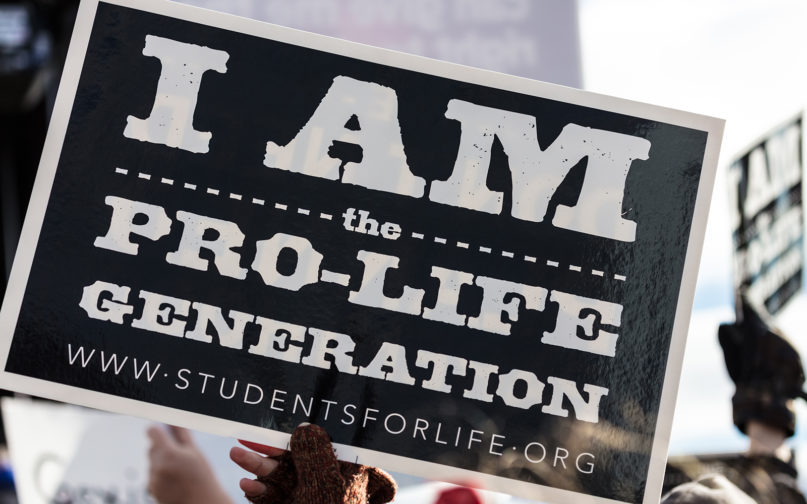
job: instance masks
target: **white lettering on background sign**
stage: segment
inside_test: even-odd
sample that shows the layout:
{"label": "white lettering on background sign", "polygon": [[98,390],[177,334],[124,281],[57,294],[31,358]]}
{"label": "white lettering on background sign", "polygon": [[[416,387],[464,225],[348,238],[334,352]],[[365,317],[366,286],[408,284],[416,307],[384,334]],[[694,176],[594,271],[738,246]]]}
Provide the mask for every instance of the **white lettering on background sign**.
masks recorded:
{"label": "white lettering on background sign", "polygon": [[[494,139],[498,137],[508,156],[513,185],[511,217],[532,222],[543,222],[550,199],[573,167],[583,159],[587,160],[586,173],[577,204],[573,206],[558,205],[552,224],[557,227],[626,242],[635,241],[636,222],[623,218],[622,201],[626,180],[634,160],[649,159],[650,141],[639,137],[568,124],[553,143],[542,151],[536,136],[537,122],[535,117],[453,99],[448,102],[445,117],[460,122],[462,131],[453,172],[447,180],[432,182],[428,198],[436,202],[482,212],[501,214],[504,194],[488,189],[486,182]],[[281,146],[271,140],[267,142],[264,164],[269,167],[416,198],[424,196],[426,181],[412,173],[407,162],[398,116],[398,101],[395,89],[338,75],[308,121],[287,145]],[[211,69],[224,73],[229,55],[225,52],[148,35],[143,54],[159,57],[163,65],[152,115],[146,121],[129,116],[124,136],[205,154],[212,134],[193,130],[192,121],[203,72]],[[346,163],[340,177],[341,159],[328,155],[333,141],[358,145],[362,150],[362,161]],[[347,127],[355,117],[359,127]]]}
{"label": "white lettering on background sign", "polygon": [[769,312],[776,313],[799,289],[803,259],[802,242],[804,233],[801,188],[802,166],[801,159],[802,123],[800,119],[774,133],[730,165],[728,170],[730,214],[735,243],[734,258],[735,285],[756,303],[764,303]]}
{"label": "white lettering on background sign", "polygon": [[743,207],[743,212],[746,218],[752,218],[763,208],[775,199],[783,192],[801,180],[800,150],[801,146],[801,128],[798,124],[790,127],[780,135],[771,137],[766,143],[765,149],[758,147],[752,151],[749,157],[748,172],[748,192]]}
{"label": "white lettering on background sign", "polygon": [[742,166],[736,162],[731,165],[727,173],[730,190],[728,194],[732,230],[741,224],[741,216],[747,219],[754,219],[758,213],[782,194],[801,180],[801,170],[800,154],[802,134],[800,124],[793,124],[781,133],[768,138],[764,145],[754,148],[748,156],[748,174],[746,194],[741,206],[739,199],[739,186],[743,179]]}

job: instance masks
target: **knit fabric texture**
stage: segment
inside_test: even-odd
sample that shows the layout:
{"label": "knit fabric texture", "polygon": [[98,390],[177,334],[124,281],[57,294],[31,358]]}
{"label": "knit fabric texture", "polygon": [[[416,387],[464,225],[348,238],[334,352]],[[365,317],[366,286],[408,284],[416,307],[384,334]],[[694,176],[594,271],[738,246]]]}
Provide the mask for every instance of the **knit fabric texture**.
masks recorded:
{"label": "knit fabric texture", "polygon": [[723,351],[727,369],[731,378],[736,383],[736,393],[732,400],[734,424],[745,434],[749,420],[755,420],[785,432],[788,437],[795,433],[795,415],[792,400],[803,395],[802,388],[805,382],[804,372],[798,351],[786,338],[767,323],[762,309],[754,306],[743,297],[740,301],[742,317],[741,321],[730,324],[722,324],[718,331],[718,338]]}
{"label": "knit fabric texture", "polygon": [[390,502],[395,496],[397,485],[390,475],[379,468],[338,461],[328,435],[322,428],[312,424],[297,427],[291,437],[290,450],[275,458],[279,463],[278,467],[268,475],[257,479],[267,486],[267,491],[256,497],[246,497],[255,504],[384,504]]}

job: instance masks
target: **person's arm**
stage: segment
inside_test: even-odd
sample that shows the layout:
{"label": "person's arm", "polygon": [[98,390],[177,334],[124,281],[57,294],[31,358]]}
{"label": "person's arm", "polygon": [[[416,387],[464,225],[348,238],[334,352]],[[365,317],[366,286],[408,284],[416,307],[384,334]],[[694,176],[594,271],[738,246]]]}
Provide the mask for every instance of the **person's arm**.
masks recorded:
{"label": "person's arm", "polygon": [[147,432],[151,445],[148,455],[149,461],[149,477],[148,490],[159,504],[193,504],[201,502],[208,504],[234,504],[218,482],[204,455],[196,445],[189,430],[178,427],[171,427],[167,430],[160,426],[151,426]]}

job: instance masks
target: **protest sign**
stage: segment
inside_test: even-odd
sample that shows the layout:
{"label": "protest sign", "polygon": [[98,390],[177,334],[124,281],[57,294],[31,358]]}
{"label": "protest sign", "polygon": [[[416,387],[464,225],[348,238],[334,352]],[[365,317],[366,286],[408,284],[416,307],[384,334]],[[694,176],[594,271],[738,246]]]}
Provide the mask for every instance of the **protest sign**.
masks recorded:
{"label": "protest sign", "polygon": [[[86,504],[93,503],[128,504],[145,504],[155,502],[148,492],[149,465],[148,460],[149,441],[146,432],[147,428],[155,423],[147,420],[63,404],[35,400],[4,397],[1,402],[4,425],[14,477],[16,494],[20,504]],[[235,440],[195,432],[191,434],[196,445],[209,462],[223,490],[235,503],[244,497],[237,482],[250,474],[229,461],[228,453]]]}
{"label": "protest sign", "polygon": [[394,0],[259,0],[233,1],[211,0],[179,0],[184,3],[321,34],[437,59],[573,87],[582,85],[577,1],[561,0]]}
{"label": "protest sign", "polygon": [[734,288],[765,308],[774,315],[801,289],[803,264],[803,238],[804,234],[802,192],[802,117],[799,115],[776,128],[731,163],[728,171],[730,211],[734,248]]}
{"label": "protest sign", "polygon": [[300,421],[318,422],[331,434],[341,458],[428,477],[476,482],[492,490],[553,502],[654,502],[658,497],[722,121],[340,41],[161,1],[83,2],[31,206],[2,313],[3,387],[281,446]]}

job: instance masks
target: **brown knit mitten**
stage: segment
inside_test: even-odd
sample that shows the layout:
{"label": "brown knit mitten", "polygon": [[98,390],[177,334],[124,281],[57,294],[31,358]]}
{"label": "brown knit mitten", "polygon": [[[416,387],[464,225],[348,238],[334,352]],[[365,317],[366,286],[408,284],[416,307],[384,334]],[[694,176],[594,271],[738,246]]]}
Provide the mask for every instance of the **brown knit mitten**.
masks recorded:
{"label": "brown knit mitten", "polygon": [[397,486],[390,475],[378,468],[338,461],[327,433],[321,428],[315,425],[302,425],[297,427],[291,437],[290,450],[276,458],[279,463],[278,467],[268,475],[257,479],[267,486],[267,491],[260,495],[248,499],[255,504],[385,504],[394,498]]}
{"label": "brown knit mitten", "polygon": [[722,324],[718,330],[719,342],[723,350],[728,373],[736,385],[736,392],[732,400],[734,424],[745,434],[748,421],[755,420],[785,432],[787,436],[793,436],[795,431],[795,412],[792,399],[806,396],[802,391],[805,381],[805,376],[799,353],[787,339],[768,324],[764,317],[764,312],[742,296],[741,300],[742,320],[731,324]]}

